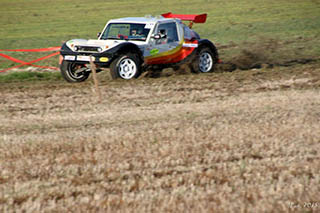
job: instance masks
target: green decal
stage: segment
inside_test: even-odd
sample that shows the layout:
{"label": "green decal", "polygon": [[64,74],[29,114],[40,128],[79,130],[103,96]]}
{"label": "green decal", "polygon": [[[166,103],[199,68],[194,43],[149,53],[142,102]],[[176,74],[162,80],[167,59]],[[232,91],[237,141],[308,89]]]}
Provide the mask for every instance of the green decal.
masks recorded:
{"label": "green decal", "polygon": [[159,50],[157,49],[153,49],[150,51],[150,55],[154,55],[159,53]]}

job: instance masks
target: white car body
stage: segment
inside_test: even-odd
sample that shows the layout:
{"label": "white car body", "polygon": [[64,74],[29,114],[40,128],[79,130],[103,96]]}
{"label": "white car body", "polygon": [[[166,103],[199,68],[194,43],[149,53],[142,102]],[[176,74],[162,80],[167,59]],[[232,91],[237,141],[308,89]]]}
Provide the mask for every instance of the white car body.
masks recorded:
{"label": "white car body", "polygon": [[79,82],[85,80],[88,76],[87,72],[91,72],[90,65],[91,60],[98,68],[111,68],[112,78],[119,78],[129,79],[138,77],[141,73],[149,67],[163,68],[177,66],[183,63],[191,63],[197,55],[203,49],[208,49],[201,59],[200,72],[208,72],[212,70],[214,64],[218,62],[218,53],[213,43],[206,39],[200,39],[199,35],[189,27],[184,24],[181,20],[187,20],[196,23],[204,23],[206,19],[206,14],[196,15],[183,15],[167,13],[156,17],[149,16],[143,17],[131,17],[109,20],[103,30],[99,35],[97,39],[72,39],[63,44],[60,51],[60,66],[63,77],[70,82]]}

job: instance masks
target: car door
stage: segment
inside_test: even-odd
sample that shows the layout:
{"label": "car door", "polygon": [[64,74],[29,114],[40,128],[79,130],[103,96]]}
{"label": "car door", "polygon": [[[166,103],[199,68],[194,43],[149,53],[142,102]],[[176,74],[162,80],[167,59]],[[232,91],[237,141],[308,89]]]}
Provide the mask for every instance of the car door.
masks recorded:
{"label": "car door", "polygon": [[152,64],[163,64],[170,63],[181,47],[181,45],[179,41],[179,36],[177,28],[177,24],[174,22],[167,22],[165,23],[161,23],[155,28],[154,35],[160,35],[160,38],[156,39],[157,38],[152,38],[150,42],[149,50],[146,54],[147,63]]}

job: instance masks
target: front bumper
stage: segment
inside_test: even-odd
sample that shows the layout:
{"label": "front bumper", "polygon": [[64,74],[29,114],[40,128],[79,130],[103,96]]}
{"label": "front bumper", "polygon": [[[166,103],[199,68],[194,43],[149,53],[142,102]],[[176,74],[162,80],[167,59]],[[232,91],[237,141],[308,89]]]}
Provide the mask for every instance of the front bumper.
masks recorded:
{"label": "front bumper", "polygon": [[61,55],[63,56],[63,60],[67,61],[83,63],[90,63],[90,58],[95,63],[97,63],[108,64],[110,60],[110,57],[101,56],[87,55],[82,55],[69,54],[65,55]]}
{"label": "front bumper", "polygon": [[95,53],[77,52],[73,51],[68,47],[64,44],[61,48],[60,53],[62,57],[62,61],[63,60],[80,64],[89,64],[90,62],[90,57],[94,63],[102,67],[109,67],[115,56],[116,55],[109,51],[107,51],[99,53]]}

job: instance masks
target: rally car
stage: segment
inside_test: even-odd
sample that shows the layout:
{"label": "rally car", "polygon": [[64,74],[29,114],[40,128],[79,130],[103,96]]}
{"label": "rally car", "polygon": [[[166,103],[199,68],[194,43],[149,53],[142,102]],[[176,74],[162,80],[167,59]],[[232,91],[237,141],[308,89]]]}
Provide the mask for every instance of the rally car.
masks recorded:
{"label": "rally car", "polygon": [[[214,67],[219,61],[217,49],[213,43],[206,39],[200,39],[199,35],[191,29],[193,23],[205,23],[208,14],[194,15],[187,15],[167,13],[157,17],[150,16],[142,17],[130,17],[110,20],[103,29],[102,33],[98,33],[98,39],[93,40],[77,39],[70,40],[63,44],[60,51],[60,61],[59,61],[61,73],[65,80],[69,82],[81,82],[87,79],[90,74],[92,62],[96,67],[97,71],[101,71],[104,68],[110,68],[110,72],[113,79],[120,78],[128,80],[129,79],[137,78],[143,71],[155,68],[160,69],[170,67],[177,68],[179,65],[187,63],[190,67],[191,71],[204,73],[213,71]],[[184,24],[182,21],[189,21],[189,25]]]}

